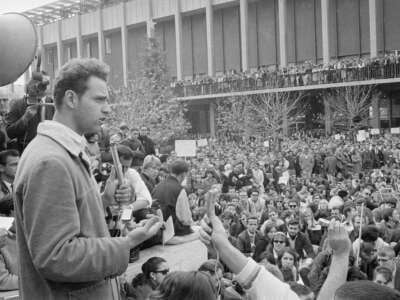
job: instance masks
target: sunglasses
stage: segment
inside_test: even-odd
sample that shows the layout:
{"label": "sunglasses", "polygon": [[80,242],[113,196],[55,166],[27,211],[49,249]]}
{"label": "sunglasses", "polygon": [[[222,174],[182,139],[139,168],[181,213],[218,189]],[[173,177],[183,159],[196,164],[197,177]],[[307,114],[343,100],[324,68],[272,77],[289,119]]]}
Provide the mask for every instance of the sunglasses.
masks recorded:
{"label": "sunglasses", "polygon": [[289,205],[289,208],[297,208],[297,205]]}
{"label": "sunglasses", "polygon": [[279,240],[274,240],[274,243],[278,243],[283,244],[285,243],[285,241]]}
{"label": "sunglasses", "polygon": [[171,271],[168,269],[164,270],[161,270],[153,272],[155,273],[159,273],[163,275],[166,275]]}

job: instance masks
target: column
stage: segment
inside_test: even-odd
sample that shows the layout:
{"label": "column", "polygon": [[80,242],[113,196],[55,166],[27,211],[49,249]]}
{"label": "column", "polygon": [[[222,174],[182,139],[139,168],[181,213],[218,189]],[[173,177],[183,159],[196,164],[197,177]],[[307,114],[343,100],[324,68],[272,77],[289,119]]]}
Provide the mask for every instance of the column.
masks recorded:
{"label": "column", "polygon": [[38,26],[36,27],[38,39],[38,54],[37,52],[38,57],[38,59],[40,55],[41,63],[41,69],[45,69],[43,68],[45,64],[44,59],[44,52],[45,50],[43,44],[43,28],[42,26]]}
{"label": "column", "polygon": [[325,132],[326,136],[327,136],[331,135],[332,131],[332,111],[329,100],[328,99],[324,99],[324,110],[325,128]]}
{"label": "column", "polygon": [[380,111],[379,102],[379,98],[380,97],[377,96],[373,97],[371,105],[372,106],[372,110],[371,127],[374,128],[380,128]]}
{"label": "column", "polygon": [[176,53],[177,73],[177,80],[182,80],[183,78],[183,68],[182,47],[182,16],[180,10],[180,0],[175,0],[176,2],[175,17],[175,25],[176,45]]}
{"label": "column", "polygon": [[82,52],[82,32],[81,17],[81,13],[79,12],[76,17],[77,25],[77,35],[76,39],[77,49],[77,58],[81,58],[83,57]]}
{"label": "column", "polygon": [[330,59],[329,48],[330,50],[329,37],[329,18],[328,20],[329,13],[328,8],[329,10],[329,0],[321,0],[321,13],[322,33],[322,42],[323,60],[324,64],[325,64],[329,63]]}
{"label": "column", "polygon": [[279,24],[279,43],[280,59],[280,63],[281,67],[286,67],[287,65],[287,44],[286,40],[287,20],[286,22],[287,14],[287,0],[279,0],[278,5],[278,10],[279,16],[278,14]]}
{"label": "column", "polygon": [[154,21],[153,23],[153,13],[152,0],[147,0],[147,19],[146,23],[147,27],[147,36],[148,38],[152,38],[154,37],[155,23]]}
{"label": "column", "polygon": [[248,35],[248,0],[240,0],[240,19],[241,41],[241,51],[242,67],[242,71],[244,72],[249,70],[249,66]]}
{"label": "column", "polygon": [[207,52],[208,72],[208,76],[213,77],[215,76],[215,71],[214,38],[214,19],[212,3],[213,0],[207,0],[206,3],[206,23],[207,45]]}
{"label": "column", "polygon": [[126,88],[128,85],[128,71],[127,54],[128,50],[127,37],[126,13],[127,8],[126,7],[126,1],[124,1],[120,4],[121,8],[122,19],[121,26],[121,33],[122,53],[122,63],[123,79],[123,83]]}
{"label": "column", "polygon": [[98,42],[99,60],[103,61],[104,59],[104,42],[103,23],[103,12],[102,7],[99,7],[98,12],[97,10],[98,16],[98,33],[97,31],[98,38]]}
{"label": "column", "polygon": [[57,23],[57,45],[57,64],[58,62],[57,70],[59,70],[63,64],[63,55],[62,36],[62,20],[58,20]]}
{"label": "column", "polygon": [[210,102],[209,106],[209,110],[210,134],[212,138],[215,138],[216,134],[216,106],[215,102]]}
{"label": "column", "polygon": [[377,32],[377,4],[376,0],[369,0],[369,13],[370,33],[370,54],[371,58],[373,58],[377,57],[378,51],[377,52],[378,47]]}
{"label": "column", "polygon": [[285,106],[282,112],[282,132],[284,136],[288,136],[289,128],[288,113],[287,106]]}

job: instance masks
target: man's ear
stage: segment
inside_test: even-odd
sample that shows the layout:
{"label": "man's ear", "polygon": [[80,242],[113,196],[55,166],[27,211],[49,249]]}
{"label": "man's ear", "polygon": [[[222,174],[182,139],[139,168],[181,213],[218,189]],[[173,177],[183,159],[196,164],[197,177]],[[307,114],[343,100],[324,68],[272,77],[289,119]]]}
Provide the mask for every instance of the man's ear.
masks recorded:
{"label": "man's ear", "polygon": [[67,90],[64,95],[64,102],[67,107],[71,109],[72,109],[76,108],[78,101],[79,100],[77,95],[75,92],[71,90]]}

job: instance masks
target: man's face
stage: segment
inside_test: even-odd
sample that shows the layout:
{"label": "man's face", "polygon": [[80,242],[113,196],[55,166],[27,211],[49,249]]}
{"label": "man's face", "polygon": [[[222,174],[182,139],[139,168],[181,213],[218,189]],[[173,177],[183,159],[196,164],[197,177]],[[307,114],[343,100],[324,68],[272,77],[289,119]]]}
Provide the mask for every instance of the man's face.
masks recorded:
{"label": "man's face", "polygon": [[101,126],[110,112],[110,107],[108,103],[108,92],[107,85],[105,81],[95,76],[90,76],[86,83],[87,89],[84,93],[78,100],[78,103],[75,107],[75,125],[77,129],[80,134],[95,132],[99,132],[101,130]]}
{"label": "man's face", "polygon": [[298,234],[299,230],[299,225],[289,225],[288,228],[288,232],[291,237],[295,237]]}
{"label": "man's face", "polygon": [[380,266],[385,267],[391,270],[393,270],[394,266],[394,258],[391,258],[387,256],[383,256],[379,255],[377,257],[377,261],[379,265]]}
{"label": "man's face", "polygon": [[258,196],[259,196],[258,192],[253,192],[251,195],[251,199],[253,202],[257,202],[258,200]]}
{"label": "man's face", "polygon": [[4,170],[4,174],[8,177],[12,179],[14,179],[16,172],[19,160],[19,156],[8,156],[6,162],[6,164]]}
{"label": "man's face", "polygon": [[140,135],[145,136],[149,135],[148,134],[148,129],[146,127],[142,127],[140,130]]}
{"label": "man's face", "polygon": [[377,274],[376,275],[374,281],[375,283],[386,286],[387,285],[391,282],[388,282],[384,275],[380,273],[379,273]]}
{"label": "man's face", "polygon": [[250,233],[255,233],[258,225],[258,221],[255,219],[250,219],[249,218],[247,227]]}
{"label": "man's face", "polygon": [[122,166],[123,173],[125,174],[128,169],[131,168],[132,163],[132,159],[128,159],[120,158],[120,162]]}
{"label": "man's face", "polygon": [[289,209],[289,210],[295,212],[297,209],[297,203],[295,202],[290,202],[288,203]]}

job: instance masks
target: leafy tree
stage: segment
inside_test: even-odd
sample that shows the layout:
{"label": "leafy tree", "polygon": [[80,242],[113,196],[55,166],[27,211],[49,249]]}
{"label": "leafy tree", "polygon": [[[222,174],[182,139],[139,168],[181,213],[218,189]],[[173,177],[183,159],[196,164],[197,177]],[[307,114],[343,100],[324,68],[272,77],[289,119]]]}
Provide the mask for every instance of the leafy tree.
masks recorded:
{"label": "leafy tree", "polygon": [[158,143],[162,143],[174,138],[178,138],[186,133],[190,127],[189,123],[185,118],[186,107],[185,103],[176,101],[170,86],[171,81],[165,59],[165,54],[160,48],[159,44],[155,38],[147,38],[147,47],[141,58],[141,62],[140,67],[127,88],[123,88],[113,93],[114,101],[113,110],[111,116],[111,123],[115,126],[123,122],[127,123],[131,127],[138,127],[145,126],[150,128],[152,138]]}

